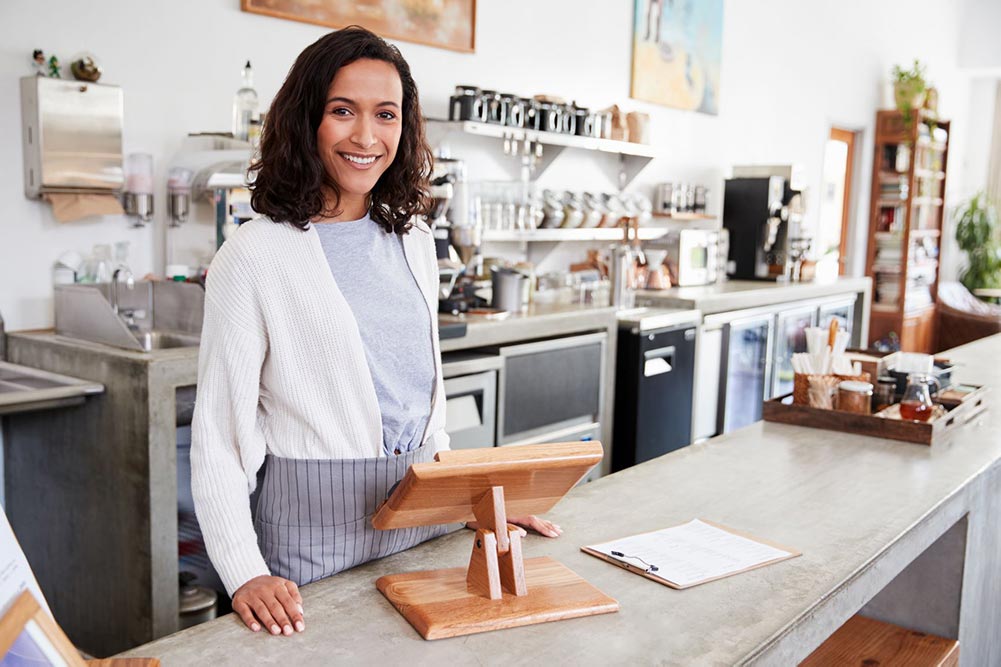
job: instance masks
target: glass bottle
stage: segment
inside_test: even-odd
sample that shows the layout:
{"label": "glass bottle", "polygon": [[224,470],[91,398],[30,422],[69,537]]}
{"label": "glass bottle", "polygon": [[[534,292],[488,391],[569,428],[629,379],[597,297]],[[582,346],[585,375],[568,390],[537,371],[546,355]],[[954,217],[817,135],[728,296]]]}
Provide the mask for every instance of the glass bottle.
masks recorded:
{"label": "glass bottle", "polygon": [[253,85],[253,76],[251,64],[248,59],[242,73],[242,85],[235,95],[233,105],[233,116],[232,131],[234,138],[244,141],[248,141],[251,122],[258,119],[259,115],[258,97]]}
{"label": "glass bottle", "polygon": [[929,389],[929,385],[938,383],[933,376],[925,374],[909,374],[907,380],[907,386],[899,406],[901,417],[906,420],[928,421],[932,414],[934,406]]}

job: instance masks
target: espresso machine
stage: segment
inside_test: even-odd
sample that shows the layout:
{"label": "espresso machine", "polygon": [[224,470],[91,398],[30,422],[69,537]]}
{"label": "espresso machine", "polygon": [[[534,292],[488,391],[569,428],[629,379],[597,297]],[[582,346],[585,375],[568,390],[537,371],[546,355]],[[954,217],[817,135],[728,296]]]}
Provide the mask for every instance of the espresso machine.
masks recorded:
{"label": "espresso machine", "polygon": [[723,224],[729,235],[727,274],[730,278],[757,280],[789,280],[798,278],[797,266],[809,249],[810,241],[802,232],[803,194],[791,167],[746,167],[734,169],[735,177],[727,180],[724,187]]}
{"label": "espresso machine", "polygon": [[466,196],[465,167],[461,160],[444,157],[435,157],[430,192],[434,202],[428,221],[433,231],[440,277],[439,313],[459,313],[484,305],[486,301],[475,295],[475,287],[473,283],[481,261],[480,251],[481,237],[479,226],[470,223],[468,213],[468,201]]}

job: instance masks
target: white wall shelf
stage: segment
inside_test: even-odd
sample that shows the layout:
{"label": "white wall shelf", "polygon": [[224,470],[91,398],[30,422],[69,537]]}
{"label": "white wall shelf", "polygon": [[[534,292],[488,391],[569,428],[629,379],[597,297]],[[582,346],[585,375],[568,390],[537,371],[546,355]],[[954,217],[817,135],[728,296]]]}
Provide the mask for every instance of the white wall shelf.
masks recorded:
{"label": "white wall shelf", "polygon": [[442,119],[426,118],[428,133],[432,144],[437,144],[449,133],[456,132],[499,139],[503,141],[518,144],[526,142],[539,144],[543,147],[542,158],[538,160],[535,170],[538,177],[566,147],[617,155],[619,159],[619,186],[622,190],[659,154],[658,150],[649,145],[630,142],[542,131],[471,121],[451,121]]}
{"label": "white wall shelf", "polygon": [[[483,241],[502,242],[520,242],[524,243],[539,242],[590,241],[618,241],[624,238],[623,228],[546,228],[533,230],[484,230],[482,237]],[[650,240],[661,236],[669,230],[662,227],[643,227],[638,230],[640,240]]]}

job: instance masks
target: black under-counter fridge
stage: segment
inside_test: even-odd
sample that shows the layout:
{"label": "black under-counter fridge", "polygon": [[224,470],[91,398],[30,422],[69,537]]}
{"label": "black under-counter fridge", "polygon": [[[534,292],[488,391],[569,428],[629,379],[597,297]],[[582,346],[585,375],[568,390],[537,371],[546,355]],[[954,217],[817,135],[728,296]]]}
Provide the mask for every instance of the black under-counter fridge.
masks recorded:
{"label": "black under-counter fridge", "polygon": [[699,314],[695,311],[666,311],[620,317],[617,355],[612,463],[613,472],[638,464],[688,445],[691,441],[691,434],[696,336]]}

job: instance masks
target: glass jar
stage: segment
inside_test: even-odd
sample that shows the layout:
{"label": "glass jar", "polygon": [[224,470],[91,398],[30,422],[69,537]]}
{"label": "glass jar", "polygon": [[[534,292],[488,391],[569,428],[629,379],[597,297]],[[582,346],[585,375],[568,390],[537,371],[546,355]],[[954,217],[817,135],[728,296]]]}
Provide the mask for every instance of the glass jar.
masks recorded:
{"label": "glass jar", "polygon": [[874,389],[872,404],[872,412],[878,412],[890,406],[896,402],[896,398],[895,394],[896,388],[896,379],[889,376],[881,376],[878,379]]}
{"label": "glass jar", "polygon": [[873,384],[866,382],[847,380],[838,384],[838,410],[849,412],[860,414],[870,414],[873,391]]}
{"label": "glass jar", "polygon": [[900,414],[903,419],[924,422],[929,420],[934,410],[934,404],[931,397],[930,386],[935,385],[936,394],[939,387],[938,381],[931,374],[916,373],[908,375],[906,388],[900,403]]}

